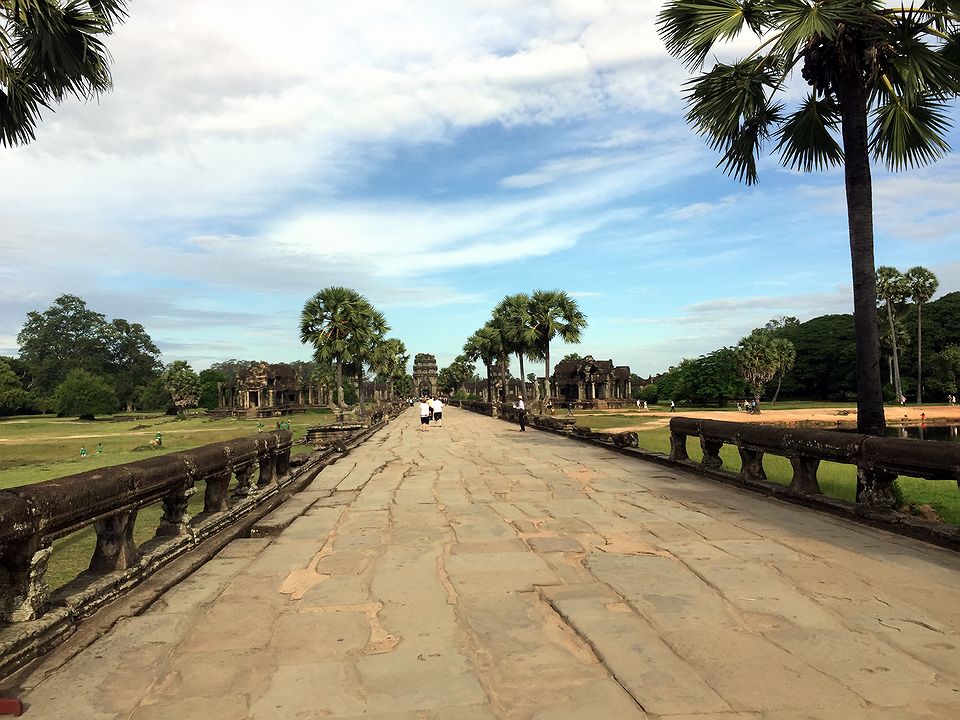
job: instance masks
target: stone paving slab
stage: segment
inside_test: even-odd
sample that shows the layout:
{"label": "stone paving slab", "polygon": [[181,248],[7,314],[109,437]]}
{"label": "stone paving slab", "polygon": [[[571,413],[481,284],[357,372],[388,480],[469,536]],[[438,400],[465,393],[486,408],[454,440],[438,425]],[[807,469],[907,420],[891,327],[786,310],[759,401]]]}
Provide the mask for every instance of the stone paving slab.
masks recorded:
{"label": "stone paving slab", "polygon": [[319,474],[308,490],[266,520],[273,535],[235,541],[140,616],[124,620],[57,670],[24,677],[17,691],[37,718],[258,720],[280,718],[395,720],[562,720],[647,718],[677,720],[956,720],[960,713],[960,558],[940,549],[555,436],[448,408],[443,426],[422,434],[413,410]]}

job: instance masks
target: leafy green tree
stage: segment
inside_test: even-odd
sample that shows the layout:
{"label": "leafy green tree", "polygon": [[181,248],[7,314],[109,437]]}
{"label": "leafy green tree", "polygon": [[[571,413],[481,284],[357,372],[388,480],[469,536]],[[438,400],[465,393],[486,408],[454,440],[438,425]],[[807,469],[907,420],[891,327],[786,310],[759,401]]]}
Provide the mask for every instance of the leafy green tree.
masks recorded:
{"label": "leafy green tree", "polygon": [[100,38],[112,32],[113,26],[125,16],[125,0],[97,0],[62,2],[55,0],[0,0],[0,143],[9,146],[28,143],[33,139],[40,112],[70,95],[83,99],[94,98],[112,86],[108,64],[109,55]]}
{"label": "leafy green tree", "polygon": [[894,390],[897,400],[903,395],[899,363],[898,341],[896,328],[898,307],[899,309],[909,296],[909,287],[905,276],[896,269],[890,266],[880,266],[876,272],[876,283],[878,298],[883,301],[886,308],[889,325],[889,339],[892,356],[894,380]]}
{"label": "leafy green tree", "polygon": [[185,361],[179,360],[168,364],[161,376],[165,388],[169,394],[179,414],[185,413],[188,408],[197,407],[201,390],[200,379],[189,364]]}
{"label": "leafy green tree", "polygon": [[389,329],[383,314],[374,308],[370,303],[366,302],[358,307],[354,316],[354,325],[349,342],[351,358],[350,364],[355,373],[357,392],[361,416],[365,414],[363,389],[366,367],[371,364],[377,348],[383,341],[384,335]]}
{"label": "leafy green tree", "polygon": [[549,400],[552,396],[551,383],[550,342],[558,336],[567,343],[576,343],[580,341],[581,333],[587,324],[586,316],[580,311],[577,302],[562,290],[537,290],[531,295],[529,307],[530,325],[536,339],[535,345],[536,353],[545,360],[545,397]]}
{"label": "leafy green tree", "polygon": [[113,387],[107,380],[81,369],[75,369],[70,371],[65,379],[56,389],[54,399],[58,415],[63,416],[74,416],[84,419],[93,419],[95,415],[114,413],[118,408],[118,400]]}
{"label": "leafy green tree", "polygon": [[438,386],[452,394],[457,392],[465,383],[473,380],[476,376],[474,364],[466,355],[458,355],[450,365],[440,370],[438,374]]}
{"label": "leafy green tree", "polygon": [[960,391],[960,345],[950,345],[930,358],[930,373],[927,384],[935,391],[954,394]]}
{"label": "leafy green tree", "polygon": [[[858,430],[879,434],[885,426],[877,334],[871,167],[871,153],[894,170],[933,162],[949,150],[945,137],[951,99],[960,92],[960,44],[957,40],[960,6],[955,0],[931,0],[895,6],[876,0],[668,0],[658,16],[658,28],[668,50],[693,71],[700,71],[713,50],[746,30],[758,37],[760,45],[744,59],[731,63],[719,62],[687,83],[688,120],[720,153],[724,171],[751,185],[757,181],[756,158],[772,139],[784,165],[807,171],[842,165],[844,169],[854,292],[858,385]],[[791,87],[787,81],[797,67],[812,89],[796,110],[788,114],[776,96]]]}
{"label": "leafy green tree", "polygon": [[119,401],[125,405],[128,411],[132,409],[137,393],[149,380],[157,377],[162,367],[160,360],[160,352],[142,325],[121,319],[115,319],[103,327],[103,340],[106,352],[106,372],[113,381]]}
{"label": "leafy green tree", "polygon": [[0,416],[13,415],[26,409],[33,405],[33,399],[29,392],[24,389],[21,380],[10,366],[4,359],[0,359]]}
{"label": "leafy green tree", "polygon": [[216,410],[219,404],[219,384],[227,382],[227,375],[220,370],[209,368],[199,372],[198,379],[200,383],[199,406],[203,407],[209,410]]}
{"label": "leafy green tree", "polygon": [[917,404],[922,403],[922,391],[923,387],[922,374],[922,307],[931,300],[939,286],[939,282],[935,274],[923,266],[916,266],[909,269],[905,274],[905,281],[912,299],[916,307],[917,315]]}
{"label": "leafy green tree", "polygon": [[137,397],[137,406],[142,410],[162,410],[170,414],[176,412],[176,407],[162,377],[157,377],[147,383],[140,391]]}
{"label": "leafy green tree", "polygon": [[105,334],[107,323],[104,315],[88,309],[84,300],[74,295],[65,294],[57,297],[52,306],[42,313],[32,311],[28,313],[25,324],[17,336],[21,359],[29,366],[41,393],[51,393],[65,378],[71,369],[83,369],[95,374],[105,374],[108,360],[102,340]]}

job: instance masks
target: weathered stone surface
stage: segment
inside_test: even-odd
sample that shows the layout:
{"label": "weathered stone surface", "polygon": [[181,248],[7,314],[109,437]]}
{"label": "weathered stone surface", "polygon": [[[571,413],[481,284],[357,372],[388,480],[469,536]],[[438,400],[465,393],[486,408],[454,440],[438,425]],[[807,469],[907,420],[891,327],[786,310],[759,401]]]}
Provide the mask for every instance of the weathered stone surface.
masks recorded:
{"label": "weathered stone surface", "polygon": [[37,717],[130,718],[364,718],[368,720],[523,720],[661,718],[672,720],[952,720],[960,715],[960,559],[948,552],[725,487],[541,431],[520,436],[513,426],[450,408],[442,432],[417,433],[413,412],[319,475],[310,492],[275,517],[279,534],[235,542],[137,618],[121,620],[111,632],[47,675],[22,679],[23,696]]}

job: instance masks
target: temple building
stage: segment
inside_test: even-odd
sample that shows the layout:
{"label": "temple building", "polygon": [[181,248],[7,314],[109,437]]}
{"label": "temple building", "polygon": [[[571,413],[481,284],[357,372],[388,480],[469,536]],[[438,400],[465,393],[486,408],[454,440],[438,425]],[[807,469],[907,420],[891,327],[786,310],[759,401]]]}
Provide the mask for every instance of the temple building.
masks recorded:
{"label": "temple building", "polygon": [[249,369],[239,371],[232,382],[222,382],[218,384],[218,410],[238,415],[268,416],[304,410],[310,407],[325,406],[329,401],[329,390],[326,386],[303,377],[299,369],[286,363],[272,364],[262,362]]}
{"label": "temple building", "polygon": [[413,392],[422,397],[436,397],[438,392],[438,368],[435,356],[430,354],[421,353],[416,355],[414,360],[412,377],[413,383]]}
{"label": "temple building", "polygon": [[563,360],[555,366],[553,382],[554,397],[561,403],[572,403],[588,407],[603,408],[610,406],[619,406],[630,401],[632,389],[630,368],[626,366],[615,366],[612,360],[595,360],[591,355],[577,359]]}

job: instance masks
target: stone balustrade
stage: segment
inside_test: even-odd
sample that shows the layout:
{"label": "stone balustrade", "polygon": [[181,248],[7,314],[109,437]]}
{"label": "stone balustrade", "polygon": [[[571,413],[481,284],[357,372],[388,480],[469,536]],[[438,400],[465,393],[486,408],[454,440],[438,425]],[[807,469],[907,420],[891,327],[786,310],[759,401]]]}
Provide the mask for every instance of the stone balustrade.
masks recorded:
{"label": "stone balustrade", "polygon": [[893,508],[896,502],[891,483],[900,475],[933,480],[951,480],[960,484],[960,444],[889,438],[839,431],[791,428],[756,424],[675,417],[670,421],[672,461],[690,463],[686,445],[688,437],[697,437],[703,453],[700,467],[711,470],[721,470],[723,463],[720,452],[724,445],[736,446],[741,459],[740,478],[746,482],[766,480],[762,458],[767,454],[784,457],[792,464],[793,472],[789,490],[796,495],[817,495],[821,493],[817,473],[821,461],[854,465],[857,469],[857,503],[869,507]]}
{"label": "stone balustrade", "polygon": [[[276,492],[290,473],[291,431],[279,430],[142,460],[0,491],[0,622],[34,621],[46,611],[50,598],[44,576],[54,540],[93,525],[97,540],[89,566],[91,575],[100,576],[134,567],[142,561],[141,549],[136,546],[133,534],[139,509],[160,501],[163,507],[154,543],[167,546],[160,556],[172,557],[184,547],[222,527],[227,515],[234,515],[256,505],[258,500]],[[193,520],[186,510],[199,482],[205,483],[203,513]],[[230,492],[231,479],[236,478],[236,484]]]}

